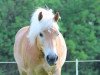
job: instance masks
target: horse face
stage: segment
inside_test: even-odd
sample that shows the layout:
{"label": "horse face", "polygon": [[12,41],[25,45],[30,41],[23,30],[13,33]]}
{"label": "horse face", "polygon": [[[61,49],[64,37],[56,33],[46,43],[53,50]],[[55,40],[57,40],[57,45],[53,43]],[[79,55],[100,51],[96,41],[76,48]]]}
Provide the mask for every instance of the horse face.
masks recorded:
{"label": "horse face", "polygon": [[59,32],[52,29],[48,30],[46,30],[42,32],[38,35],[38,43],[37,41],[38,45],[38,47],[41,51],[42,49],[43,54],[44,52],[44,57],[46,61],[50,66],[55,65],[58,59],[57,51],[56,46],[56,40],[58,36]]}

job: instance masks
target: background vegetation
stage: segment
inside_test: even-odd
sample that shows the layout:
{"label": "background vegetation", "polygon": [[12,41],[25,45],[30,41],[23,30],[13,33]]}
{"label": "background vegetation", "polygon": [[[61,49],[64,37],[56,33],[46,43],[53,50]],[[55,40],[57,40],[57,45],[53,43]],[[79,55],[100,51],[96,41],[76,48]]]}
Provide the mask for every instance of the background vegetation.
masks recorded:
{"label": "background vegetation", "polygon": [[[0,0],[0,61],[14,61],[13,52],[13,47],[15,35],[18,30],[22,27],[28,25],[30,25],[30,20],[32,12],[38,7],[44,7],[46,3],[46,5],[54,10],[54,12],[59,11],[60,13],[61,19],[59,22],[60,30],[63,35],[65,39],[68,50],[67,60],[75,60],[76,58],[80,60],[95,59],[100,59],[100,0]],[[99,75],[100,73],[100,63],[81,63],[79,69],[80,67],[80,75]],[[75,75],[75,66],[72,64],[67,64],[67,69],[65,65],[63,68],[63,71],[67,70],[67,75]],[[5,75],[3,69],[0,65],[0,75]],[[7,67],[6,69],[8,70]],[[14,75],[13,73],[12,75]],[[90,67],[87,67],[88,66]]]}

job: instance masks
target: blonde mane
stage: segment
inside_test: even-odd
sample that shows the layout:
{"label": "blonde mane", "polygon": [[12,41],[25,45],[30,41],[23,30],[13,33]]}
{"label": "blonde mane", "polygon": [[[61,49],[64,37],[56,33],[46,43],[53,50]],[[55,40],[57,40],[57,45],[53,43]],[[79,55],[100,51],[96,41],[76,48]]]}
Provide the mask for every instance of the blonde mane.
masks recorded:
{"label": "blonde mane", "polygon": [[[58,26],[56,22],[53,20],[54,16],[53,11],[52,13],[52,9],[49,9],[47,10],[43,8],[39,8],[32,14],[30,27],[29,32],[27,36],[30,42],[30,43],[34,43],[35,39],[40,32],[45,30],[46,29],[53,28],[51,27],[57,28],[58,31]],[[38,19],[38,16],[41,11],[42,13],[43,17],[40,22]]]}

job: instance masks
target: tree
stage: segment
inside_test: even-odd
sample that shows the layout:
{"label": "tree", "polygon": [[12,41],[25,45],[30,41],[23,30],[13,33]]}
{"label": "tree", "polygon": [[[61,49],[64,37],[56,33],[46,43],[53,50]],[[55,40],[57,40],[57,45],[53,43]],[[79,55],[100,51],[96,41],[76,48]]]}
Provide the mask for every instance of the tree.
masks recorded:
{"label": "tree", "polygon": [[[46,5],[54,10],[54,14],[56,11],[60,12],[61,20],[59,20],[58,25],[59,23],[60,30],[63,35],[65,39],[68,50],[68,53],[67,60],[75,60],[77,57],[79,60],[94,59],[100,59],[96,57],[100,57],[100,19],[100,0],[0,0],[0,61],[14,61],[13,55],[13,51],[14,39],[16,32],[22,27],[28,25],[30,25],[30,20],[32,12],[38,7],[43,7]],[[92,71],[90,72],[96,75],[100,75],[99,74],[98,70],[100,69],[95,67],[98,66],[98,63],[95,63],[97,64],[90,68],[92,69],[85,68],[88,70],[84,73],[81,70],[81,75],[85,74],[89,74],[88,71]],[[75,66],[74,67],[71,63],[70,65],[72,69],[66,68],[68,69],[68,73],[74,74],[75,73],[71,71],[73,71]],[[85,63],[82,66],[81,64],[81,69],[84,70]],[[90,66],[92,65],[94,64],[90,64]]]}

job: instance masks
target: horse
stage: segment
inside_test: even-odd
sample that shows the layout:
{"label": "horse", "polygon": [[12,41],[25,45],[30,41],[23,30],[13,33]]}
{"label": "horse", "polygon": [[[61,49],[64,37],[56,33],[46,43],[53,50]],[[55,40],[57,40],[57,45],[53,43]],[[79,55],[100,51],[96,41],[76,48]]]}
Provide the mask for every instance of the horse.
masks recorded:
{"label": "horse", "polygon": [[59,13],[57,11],[54,15],[52,9],[39,8],[35,10],[35,11],[32,15],[30,26],[26,26],[22,28],[16,33],[14,47],[14,57],[17,64],[20,75],[61,75],[61,70],[64,63],[66,59],[67,49],[65,41],[62,35],[59,30],[58,21],[60,17]]}

